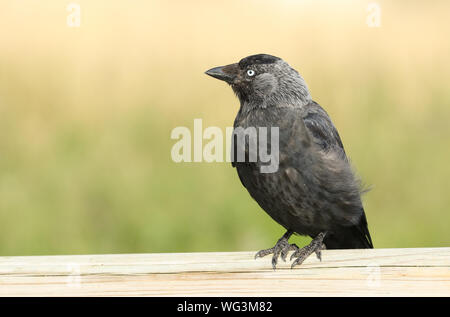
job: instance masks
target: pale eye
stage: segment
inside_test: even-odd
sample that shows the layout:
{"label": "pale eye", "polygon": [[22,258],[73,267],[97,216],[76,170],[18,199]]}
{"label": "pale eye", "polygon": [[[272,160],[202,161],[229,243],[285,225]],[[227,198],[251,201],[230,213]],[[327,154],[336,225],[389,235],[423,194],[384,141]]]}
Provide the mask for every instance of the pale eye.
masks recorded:
{"label": "pale eye", "polygon": [[250,78],[251,77],[255,75],[255,71],[251,69],[247,70],[247,74]]}

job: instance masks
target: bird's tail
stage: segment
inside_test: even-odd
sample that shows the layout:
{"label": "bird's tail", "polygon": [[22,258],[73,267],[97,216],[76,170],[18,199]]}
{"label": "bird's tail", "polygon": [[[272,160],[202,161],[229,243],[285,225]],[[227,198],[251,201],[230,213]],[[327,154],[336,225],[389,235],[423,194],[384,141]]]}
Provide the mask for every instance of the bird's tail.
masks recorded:
{"label": "bird's tail", "polygon": [[371,238],[368,228],[366,217],[364,211],[358,225],[342,227],[339,229],[326,235],[323,241],[327,249],[350,249],[369,248],[373,248],[373,244]]}

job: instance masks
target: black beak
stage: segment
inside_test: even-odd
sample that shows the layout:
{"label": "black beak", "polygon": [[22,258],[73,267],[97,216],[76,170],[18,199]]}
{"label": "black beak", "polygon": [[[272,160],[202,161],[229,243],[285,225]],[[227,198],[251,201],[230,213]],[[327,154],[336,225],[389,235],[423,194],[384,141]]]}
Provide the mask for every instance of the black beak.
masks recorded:
{"label": "black beak", "polygon": [[236,66],[235,64],[231,64],[231,65],[216,67],[209,70],[204,73],[215,78],[226,82],[230,84],[233,82],[236,76]]}

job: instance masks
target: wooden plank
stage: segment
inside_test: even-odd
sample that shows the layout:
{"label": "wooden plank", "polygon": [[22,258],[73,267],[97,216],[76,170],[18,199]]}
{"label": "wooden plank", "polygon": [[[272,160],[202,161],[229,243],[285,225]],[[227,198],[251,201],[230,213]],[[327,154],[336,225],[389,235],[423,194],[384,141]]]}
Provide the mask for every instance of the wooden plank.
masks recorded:
{"label": "wooden plank", "polygon": [[450,248],[421,248],[417,249],[327,250],[323,250],[322,263],[314,256],[309,257],[301,266],[291,270],[289,264],[280,260],[277,271],[272,271],[270,257],[254,260],[254,252],[233,252],[97,255],[6,257],[0,257],[0,296],[194,296],[370,296],[450,296]]}

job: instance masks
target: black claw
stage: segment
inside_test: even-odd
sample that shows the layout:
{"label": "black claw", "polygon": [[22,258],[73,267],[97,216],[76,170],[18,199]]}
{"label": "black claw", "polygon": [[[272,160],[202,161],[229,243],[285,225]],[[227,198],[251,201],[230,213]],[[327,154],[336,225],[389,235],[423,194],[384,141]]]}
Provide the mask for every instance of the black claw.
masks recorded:
{"label": "black claw", "polygon": [[255,259],[259,257],[263,257],[270,254],[273,254],[272,261],[272,266],[274,270],[276,269],[276,265],[278,261],[278,259],[281,255],[282,260],[286,262],[286,258],[289,251],[293,250],[297,251],[298,247],[294,244],[289,244],[288,240],[292,233],[290,230],[283,235],[283,237],[278,240],[275,246],[269,249],[262,250],[256,253],[255,258]]}
{"label": "black claw", "polygon": [[267,255],[272,254],[274,251],[274,246],[273,248],[261,250],[256,253],[255,255],[255,259],[259,257],[263,257]]}
{"label": "black claw", "polygon": [[312,240],[310,244],[294,252],[291,256],[291,261],[294,257],[298,258],[291,264],[291,269],[295,267],[297,265],[299,265],[314,252],[319,260],[321,261],[321,250],[323,246],[322,242],[325,235],[325,233],[320,233],[317,237]]}
{"label": "black claw", "polygon": [[321,262],[321,250],[320,249],[315,251],[317,257]]}
{"label": "black claw", "polygon": [[274,255],[272,258],[272,265],[274,271],[276,269],[277,259]]}
{"label": "black claw", "polygon": [[284,251],[284,249],[281,253],[281,258],[285,263],[286,261],[287,252]]}

